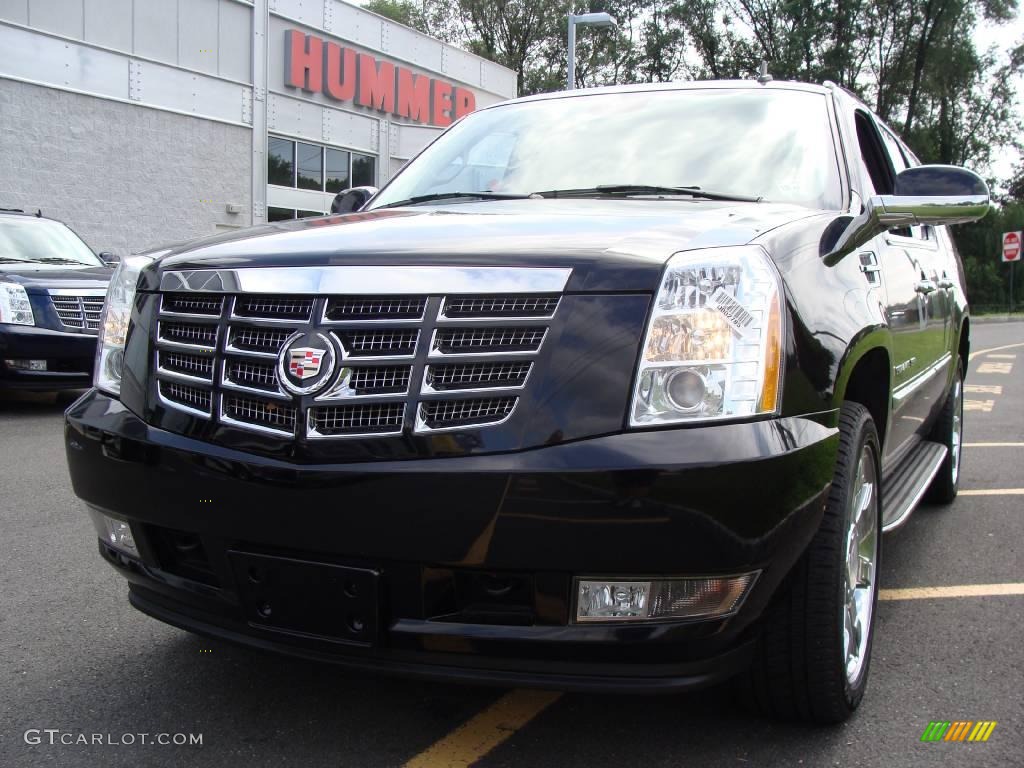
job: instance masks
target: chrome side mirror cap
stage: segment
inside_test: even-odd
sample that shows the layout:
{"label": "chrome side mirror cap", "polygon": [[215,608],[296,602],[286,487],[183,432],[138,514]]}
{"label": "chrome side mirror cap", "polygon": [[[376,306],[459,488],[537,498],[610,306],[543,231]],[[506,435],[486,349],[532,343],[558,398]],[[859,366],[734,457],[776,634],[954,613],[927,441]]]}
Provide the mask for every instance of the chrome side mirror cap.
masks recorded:
{"label": "chrome side mirror cap", "polygon": [[972,222],[983,218],[990,209],[990,196],[986,182],[974,173],[959,167],[940,165],[927,165],[907,169],[897,175],[894,186],[894,194],[869,197],[858,216],[840,218],[827,229],[822,241],[822,256],[827,266],[832,266],[877,235],[894,228],[922,225],[939,226]]}
{"label": "chrome side mirror cap", "polygon": [[361,186],[344,190],[338,193],[332,202],[331,209],[331,214],[348,213],[359,211],[377,192],[378,188],[370,186]]}

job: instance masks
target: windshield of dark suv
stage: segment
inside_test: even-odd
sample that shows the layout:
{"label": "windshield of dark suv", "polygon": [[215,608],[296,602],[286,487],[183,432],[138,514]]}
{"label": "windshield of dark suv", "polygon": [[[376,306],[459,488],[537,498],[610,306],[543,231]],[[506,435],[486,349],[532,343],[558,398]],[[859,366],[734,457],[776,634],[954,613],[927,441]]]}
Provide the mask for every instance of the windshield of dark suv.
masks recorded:
{"label": "windshield of dark suv", "polygon": [[30,263],[35,265],[70,266],[103,266],[103,263],[81,239],[65,225],[56,221],[26,216],[1,216],[0,221],[0,266],[21,263]]}
{"label": "windshield of dark suv", "polygon": [[707,197],[764,200],[834,210],[842,208],[838,164],[824,93],[758,87],[754,88],[714,88],[625,92],[605,92],[508,104],[471,114],[451,128],[408,165],[370,204],[370,209],[428,197],[450,204],[474,199],[471,192],[491,192],[476,199],[502,199],[540,194],[546,197],[569,196],[665,197],[698,200],[706,190]]}

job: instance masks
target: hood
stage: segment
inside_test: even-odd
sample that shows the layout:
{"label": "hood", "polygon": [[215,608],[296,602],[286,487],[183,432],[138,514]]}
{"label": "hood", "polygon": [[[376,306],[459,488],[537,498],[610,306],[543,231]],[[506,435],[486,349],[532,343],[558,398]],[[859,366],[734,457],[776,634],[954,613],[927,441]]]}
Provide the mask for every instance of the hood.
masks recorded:
{"label": "hood", "polygon": [[696,200],[651,200],[635,199],[558,199],[460,202],[441,206],[416,206],[278,223],[182,244],[163,252],[156,272],[149,270],[144,286],[153,291],[158,283],[158,272],[168,270],[304,265],[317,266],[352,264],[390,266],[429,265],[470,266],[571,267],[574,273],[566,289],[571,292],[646,292],[656,290],[665,261],[675,252],[697,248],[744,244],[785,223],[822,214],[799,206],[765,203],[739,203]]}
{"label": "hood", "polygon": [[41,264],[5,264],[0,264],[0,280],[18,283],[25,287],[27,293],[45,293],[49,288],[70,289],[106,289],[113,272],[113,268],[103,266],[89,267],[57,266]]}

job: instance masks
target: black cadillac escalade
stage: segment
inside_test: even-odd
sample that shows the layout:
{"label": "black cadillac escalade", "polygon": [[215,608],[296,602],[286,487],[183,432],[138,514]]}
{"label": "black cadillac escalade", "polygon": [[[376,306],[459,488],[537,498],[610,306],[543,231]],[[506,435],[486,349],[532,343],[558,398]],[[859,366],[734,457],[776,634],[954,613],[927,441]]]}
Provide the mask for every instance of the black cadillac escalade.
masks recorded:
{"label": "black cadillac escalade", "polygon": [[737,675],[753,702],[774,715],[829,723],[848,717],[862,698],[868,673],[882,533],[901,524],[925,494],[942,503],[956,496],[969,324],[961,267],[946,225],[978,219],[988,210],[988,188],[974,173],[946,166],[922,166],[902,141],[852,96],[829,84],[722,82],[608,88],[531,97],[480,110],[452,126],[379,191],[352,190],[338,203],[348,214],[266,226],[124,260],[108,293],[94,388],[67,411],[66,446],[72,481],[97,525],[100,554],[128,579],[133,606],[173,625],[253,646],[400,674],[589,690],[664,691],[696,687]]}

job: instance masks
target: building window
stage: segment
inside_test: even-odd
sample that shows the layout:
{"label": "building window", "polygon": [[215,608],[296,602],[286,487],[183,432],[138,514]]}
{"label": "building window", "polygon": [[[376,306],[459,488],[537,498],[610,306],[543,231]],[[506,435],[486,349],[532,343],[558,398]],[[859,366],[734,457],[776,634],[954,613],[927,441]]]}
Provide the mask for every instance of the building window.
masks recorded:
{"label": "building window", "polygon": [[328,148],[325,151],[325,160],[326,174],[325,191],[337,193],[350,187],[350,166],[351,158],[349,152]]}
{"label": "building window", "polygon": [[332,193],[336,193],[353,186],[372,186],[376,184],[376,158],[368,155],[270,136],[268,140],[268,183],[273,185]]}
{"label": "building window", "polygon": [[376,176],[375,171],[375,158],[363,155],[353,155],[352,166],[352,172],[353,186],[371,186],[375,185]]}
{"label": "building window", "polygon": [[286,220],[290,220],[295,218],[295,210],[284,208],[267,206],[267,221],[272,222]]}
{"label": "building window", "polygon": [[294,156],[295,142],[280,138],[270,137],[268,141],[268,183],[283,186],[295,187],[294,174]]}
{"label": "building window", "polygon": [[297,146],[297,188],[323,191],[323,147],[299,142]]}

